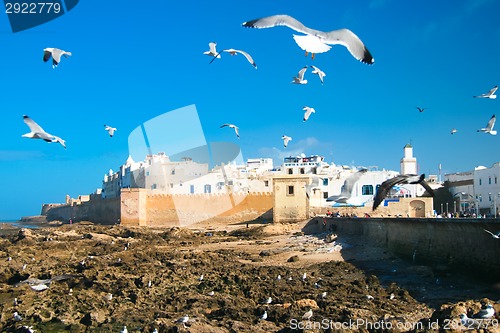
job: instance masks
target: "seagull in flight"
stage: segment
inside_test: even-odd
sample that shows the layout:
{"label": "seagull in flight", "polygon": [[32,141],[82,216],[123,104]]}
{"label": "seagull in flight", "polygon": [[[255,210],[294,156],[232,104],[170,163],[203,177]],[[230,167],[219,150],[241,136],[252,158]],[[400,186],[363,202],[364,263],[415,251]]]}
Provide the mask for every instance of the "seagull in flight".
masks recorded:
{"label": "seagull in flight", "polygon": [[260,18],[245,22],[242,25],[249,28],[270,28],[278,26],[285,26],[306,35],[294,35],[293,37],[299,47],[306,51],[306,57],[310,51],[314,60],[314,54],[319,53],[323,53],[329,51],[332,45],[340,44],[346,47],[353,57],[362,62],[368,64],[374,64],[374,59],[359,37],[350,30],[346,29],[333,30],[328,32],[321,31],[309,28],[296,19],[288,15],[276,15],[272,16]]}
{"label": "seagull in flight", "polygon": [[454,127],[451,131],[451,133],[452,135],[456,133],[457,131],[456,127],[455,129]]}
{"label": "seagull in flight", "polygon": [[284,135],[283,134],[282,138],[284,142],[284,148],[286,148],[289,142],[290,140],[291,142],[292,138],[288,136]]}
{"label": "seagull in flight", "polygon": [[61,55],[67,58],[72,55],[72,53],[56,48],[45,48],[44,51],[43,61],[46,62],[52,57],[52,67],[55,68],[57,67],[61,59]]}
{"label": "seagull in flight", "polygon": [[240,137],[239,132],[239,128],[233,124],[224,124],[220,126],[220,128],[227,127],[233,128],[237,137],[238,137],[239,140]]}
{"label": "seagull in flight", "polygon": [[293,77],[293,81],[290,83],[299,84],[307,84],[308,81],[304,79],[304,75],[308,67],[306,66],[299,71],[296,77]]}
{"label": "seagull in flight", "polygon": [[483,132],[489,134],[494,135],[498,134],[496,130],[493,130],[493,128],[495,124],[496,119],[495,115],[493,115],[488,122],[487,126],[476,131],[479,132]]}
{"label": "seagull in flight", "polygon": [[423,111],[429,108],[424,108],[416,107],[419,111],[420,112],[425,112]]}
{"label": "seagull in flight", "polygon": [[60,143],[66,150],[65,140],[61,139],[61,138],[48,133],[44,131],[42,127],[40,126],[34,121],[29,117],[25,115],[24,114],[23,119],[26,125],[30,128],[30,132],[22,135],[22,137],[34,139],[42,139],[47,142],[52,143],[52,142],[56,142]]}
{"label": "seagull in flight", "polygon": [[340,203],[347,203],[347,202],[352,196],[352,191],[356,182],[369,170],[365,169],[361,169],[356,172],[345,179],[340,195],[331,196],[326,199],[327,203],[332,201]]}
{"label": "seagull in flight", "polygon": [[428,192],[433,196],[434,192],[430,186],[429,186],[425,180],[425,174],[418,175],[412,174],[402,174],[384,181],[377,190],[374,200],[372,211],[376,209],[384,199],[392,188],[394,186],[398,184],[419,184],[423,186],[426,190]]}
{"label": "seagull in flight", "polygon": [[[219,54],[216,50],[216,47],[217,43],[215,42],[210,42],[209,45],[209,51],[205,51],[203,54],[214,57],[215,58],[221,58],[220,53]],[[212,60],[213,62],[213,59]]]}
{"label": "seagull in flight", "polygon": [[495,94],[498,88],[498,86],[495,86],[487,93],[476,96],[474,96],[472,97],[479,98],[483,98],[496,99],[497,96]]}
{"label": "seagull in flight", "polygon": [[313,70],[312,73],[315,74],[317,74],[322,84],[324,83],[324,78],[326,75],[323,71],[318,68],[318,67],[312,65],[310,66]]}
{"label": "seagull in flight", "polygon": [[500,239],[500,232],[495,233],[497,234],[491,232],[491,231],[484,229],[483,230],[488,233],[492,236],[492,237],[496,239]]}
{"label": "seagull in flight", "polygon": [[216,58],[220,58],[220,54],[223,52],[226,52],[233,56],[237,55],[239,53],[243,55],[252,66],[256,69],[257,69],[257,66],[255,62],[251,56],[247,52],[240,50],[229,48],[231,49],[225,49],[221,51],[212,59],[210,63],[212,63]]}
{"label": "seagull in flight", "polygon": [[311,114],[311,113],[315,113],[315,109],[307,106],[304,106],[303,110],[305,111],[303,118],[304,123],[306,121],[307,121]]}
{"label": "seagull in flight", "polygon": [[105,129],[109,134],[110,137],[113,137],[114,133],[117,129],[113,127],[106,125],[104,125]]}

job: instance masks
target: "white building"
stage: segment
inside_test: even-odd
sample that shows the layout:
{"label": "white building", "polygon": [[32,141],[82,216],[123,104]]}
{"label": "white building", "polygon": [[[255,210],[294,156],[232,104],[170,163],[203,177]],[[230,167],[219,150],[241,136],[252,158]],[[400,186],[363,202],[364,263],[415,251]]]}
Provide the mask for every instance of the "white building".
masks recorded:
{"label": "white building", "polygon": [[129,156],[125,164],[120,167],[120,171],[115,173],[111,170],[104,176],[102,198],[111,198],[118,197],[122,188],[146,188],[153,194],[188,194],[242,192],[272,192],[272,171],[273,167],[272,160],[266,158],[249,160],[246,165],[238,165],[234,162],[226,165],[218,166],[209,171],[207,163],[198,163],[189,158],[184,158],[180,161],[172,161],[164,152],[147,156],[144,161],[136,162]]}
{"label": "white building", "polygon": [[479,210],[484,212],[492,216],[498,215],[500,204],[500,162],[496,162],[490,169],[483,166],[477,167],[474,170],[474,197],[478,202]]}

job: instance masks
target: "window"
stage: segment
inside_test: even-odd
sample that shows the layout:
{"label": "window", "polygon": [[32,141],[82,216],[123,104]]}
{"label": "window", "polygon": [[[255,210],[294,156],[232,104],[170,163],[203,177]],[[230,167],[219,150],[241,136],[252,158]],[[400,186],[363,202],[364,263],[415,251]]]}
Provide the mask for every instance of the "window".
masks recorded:
{"label": "window", "polygon": [[480,178],[479,180],[479,184],[481,187],[482,183],[482,180]]}
{"label": "window", "polygon": [[171,183],[170,184],[170,188],[173,188],[173,185],[175,184]]}
{"label": "window", "polygon": [[146,176],[149,176],[150,174],[148,170],[146,173]]}
{"label": "window", "polygon": [[495,184],[497,184],[497,176],[495,176]]}
{"label": "window", "polygon": [[323,186],[328,186],[328,178],[324,178],[323,181]]}
{"label": "window", "polygon": [[312,174],[317,174],[317,168],[315,167],[313,168],[312,169]]}
{"label": "window", "polygon": [[328,197],[328,192],[323,192],[323,199],[327,199]]}
{"label": "window", "polygon": [[267,187],[269,186],[269,181],[267,180],[264,181],[264,186]]}
{"label": "window", "polygon": [[172,169],[171,174],[171,175],[175,175],[175,169]]}
{"label": "window", "polygon": [[372,195],[374,194],[373,190],[373,186],[371,185],[363,185],[362,188],[362,195]]}
{"label": "window", "polygon": [[290,167],[288,170],[288,174],[293,174],[293,171]]}
{"label": "window", "polygon": [[154,189],[152,190],[157,189],[157,184],[152,184],[151,189]]}
{"label": "window", "polygon": [[300,168],[300,174],[305,174],[305,169],[304,168]]}
{"label": "window", "polygon": [[287,196],[293,196],[294,194],[294,187],[293,185],[289,185],[288,187],[287,185]]}
{"label": "window", "polygon": [[492,196],[493,195],[489,194],[489,199],[490,203],[492,200]]}
{"label": "window", "polygon": [[211,186],[210,184],[206,184],[205,186],[204,184],[204,193],[211,193]]}
{"label": "window", "polygon": [[491,183],[491,176],[490,176],[488,181],[489,183],[490,185]]}
{"label": "window", "polygon": [[194,185],[190,185],[190,193],[193,194],[194,194],[195,190]]}

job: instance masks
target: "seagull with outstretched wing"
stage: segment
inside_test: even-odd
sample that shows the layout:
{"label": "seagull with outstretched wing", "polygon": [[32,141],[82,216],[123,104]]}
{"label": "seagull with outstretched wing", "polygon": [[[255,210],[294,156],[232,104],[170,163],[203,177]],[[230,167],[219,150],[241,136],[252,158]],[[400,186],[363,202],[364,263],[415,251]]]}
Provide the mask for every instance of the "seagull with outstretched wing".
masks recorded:
{"label": "seagull with outstretched wing", "polygon": [[385,181],[378,187],[374,200],[372,211],[376,209],[388,194],[392,187],[399,184],[418,184],[422,185],[431,196],[434,196],[434,192],[425,180],[425,174],[418,175],[412,174],[402,174],[389,179]]}
{"label": "seagull with outstretched wing", "polygon": [[56,68],[60,62],[61,58],[62,55],[66,58],[67,58],[72,55],[72,53],[56,48],[45,48],[44,51],[43,61],[46,62],[52,57],[53,63],[51,67]]}
{"label": "seagull with outstretched wing", "polygon": [[41,139],[49,143],[56,142],[60,143],[64,148],[66,148],[64,140],[47,132],[27,115],[23,115],[23,119],[26,125],[30,128],[30,132],[22,135],[22,137],[34,139]]}
{"label": "seagull with outstretched wing", "polygon": [[296,19],[288,15],[275,15],[244,22],[242,25],[249,28],[270,28],[278,26],[285,26],[306,35],[294,35],[293,37],[300,48],[306,51],[306,56],[311,52],[313,58],[316,53],[323,53],[329,51],[332,45],[340,44],[346,47],[353,57],[362,62],[368,64],[374,64],[374,59],[360,38],[348,29],[342,29],[326,32],[309,28]]}

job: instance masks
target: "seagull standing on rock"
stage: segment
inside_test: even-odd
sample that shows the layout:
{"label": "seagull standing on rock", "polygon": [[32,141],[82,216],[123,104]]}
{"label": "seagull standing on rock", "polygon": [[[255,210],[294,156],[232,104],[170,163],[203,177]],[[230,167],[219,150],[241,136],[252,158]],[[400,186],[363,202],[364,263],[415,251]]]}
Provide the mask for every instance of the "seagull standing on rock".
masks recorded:
{"label": "seagull standing on rock", "polygon": [[366,64],[374,64],[374,59],[368,50],[358,36],[348,29],[342,29],[326,32],[309,28],[296,19],[288,15],[276,15],[265,17],[245,22],[242,25],[249,28],[270,28],[278,26],[285,26],[301,33],[306,34],[301,36],[293,35],[294,39],[300,48],[306,51],[306,56],[311,52],[313,60],[316,53],[323,53],[328,51],[332,48],[327,44],[334,45],[339,44],[345,46],[354,58]]}
{"label": "seagull standing on rock", "polygon": [[61,55],[67,58],[72,55],[72,53],[56,48],[45,48],[44,51],[43,61],[46,62],[52,57],[53,61],[53,63],[52,67],[55,68],[57,67],[61,59]]}

